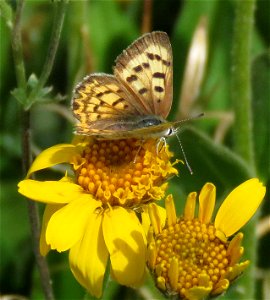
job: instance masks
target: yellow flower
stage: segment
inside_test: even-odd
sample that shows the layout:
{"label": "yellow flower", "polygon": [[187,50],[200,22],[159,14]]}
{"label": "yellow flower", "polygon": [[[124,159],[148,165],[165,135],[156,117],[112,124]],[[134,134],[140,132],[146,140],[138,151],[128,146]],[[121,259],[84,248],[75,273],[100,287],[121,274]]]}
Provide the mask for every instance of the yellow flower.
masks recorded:
{"label": "yellow flower", "polygon": [[147,264],[154,276],[158,288],[164,293],[170,295],[178,294],[181,299],[199,300],[209,296],[219,295],[227,290],[231,282],[239,276],[248,265],[250,261],[239,262],[244,250],[241,244],[243,233],[237,233],[229,242],[228,238],[239,230],[254,214],[261,202],[265,194],[265,188],[255,177],[241,184],[230,193],[219,209],[213,224],[211,220],[215,204],[216,192],[215,185],[206,182],[199,195],[199,204],[198,217],[195,217],[195,212],[197,192],[190,193],[187,199],[183,216],[177,219],[173,199],[170,194],[166,199],[166,217],[161,214],[154,203],[149,206],[149,214],[153,228],[149,232],[149,238],[147,258]]}
{"label": "yellow flower", "polygon": [[137,286],[142,282],[145,270],[146,248],[146,238],[142,227],[135,213],[135,209],[151,201],[162,199],[167,185],[166,180],[178,172],[169,161],[172,156],[167,146],[157,150],[156,141],[150,140],[144,142],[134,140],[100,141],[88,138],[82,138],[72,144],[63,144],[54,146],[42,152],[33,163],[28,173],[27,178],[34,172],[62,163],[70,163],[73,170],[73,177],[67,173],[60,181],[40,181],[25,179],[19,183],[19,192],[30,199],[48,204],[44,212],[40,244],[41,255],[46,255],[50,249],[55,249],[60,252],[70,250],[69,257],[71,270],[78,281],[94,296],[100,297],[102,293],[103,280],[108,258],[111,264],[111,276],[121,284],[128,286]]}

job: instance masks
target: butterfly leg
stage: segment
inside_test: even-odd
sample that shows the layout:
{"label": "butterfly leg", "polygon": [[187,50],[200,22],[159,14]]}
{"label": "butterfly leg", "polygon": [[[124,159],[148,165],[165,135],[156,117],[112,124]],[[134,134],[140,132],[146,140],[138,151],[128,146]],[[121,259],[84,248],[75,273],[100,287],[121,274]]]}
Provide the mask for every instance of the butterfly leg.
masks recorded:
{"label": "butterfly leg", "polygon": [[135,165],[137,157],[139,153],[142,148],[143,142],[144,144],[144,139],[141,139],[140,142],[140,144],[135,156],[133,162]]}
{"label": "butterfly leg", "polygon": [[165,137],[161,137],[157,142],[156,149],[156,154],[158,155],[161,151],[163,148],[164,147],[166,147],[167,143],[166,144],[166,139]]}

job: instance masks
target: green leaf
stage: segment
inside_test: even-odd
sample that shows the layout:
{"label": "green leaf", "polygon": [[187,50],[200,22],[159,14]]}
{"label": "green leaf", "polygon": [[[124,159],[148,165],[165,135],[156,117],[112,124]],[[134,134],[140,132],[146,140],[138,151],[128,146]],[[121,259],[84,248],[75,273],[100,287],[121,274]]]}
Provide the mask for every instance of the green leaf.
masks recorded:
{"label": "green leaf", "polygon": [[25,90],[21,88],[15,88],[15,89],[11,91],[11,93],[15,98],[17,100],[23,105],[25,105],[27,97],[25,93]]}
{"label": "green leaf", "polygon": [[270,178],[270,125],[269,127],[270,121],[270,53],[269,51],[258,56],[254,61],[252,65],[252,103],[253,119],[254,123],[253,126],[253,130],[255,150],[255,159],[257,167],[258,174],[266,180]]}
{"label": "green leaf", "polygon": [[38,79],[36,75],[34,73],[30,75],[29,78],[27,82],[27,86],[28,86],[32,89],[34,89],[38,83]]}
{"label": "green leaf", "polygon": [[13,20],[12,10],[11,6],[7,3],[8,2],[3,0],[1,1],[0,2],[0,16],[5,20],[7,27],[12,28],[12,18]]}
{"label": "green leaf", "polygon": [[[207,182],[213,182],[217,187],[218,191],[224,191],[233,187],[246,180],[251,176],[249,168],[243,160],[231,151],[231,150],[220,144],[215,143],[212,139],[203,133],[191,127],[184,127],[179,136],[189,163],[193,171],[193,175],[190,174],[186,166],[180,166],[179,178],[173,178],[173,182],[178,182],[186,194],[192,191],[197,191]],[[181,152],[181,148],[177,140],[175,139],[172,144],[172,148],[176,154],[174,158],[183,159],[183,156]]]}

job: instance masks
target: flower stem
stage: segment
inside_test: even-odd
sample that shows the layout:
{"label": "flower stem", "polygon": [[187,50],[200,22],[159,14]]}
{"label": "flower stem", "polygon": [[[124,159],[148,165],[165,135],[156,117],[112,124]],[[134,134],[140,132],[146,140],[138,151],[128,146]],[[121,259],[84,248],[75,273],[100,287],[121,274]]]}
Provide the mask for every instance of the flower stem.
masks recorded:
{"label": "flower stem", "polygon": [[235,114],[234,134],[235,144],[234,142],[235,151],[247,162],[253,173],[255,173],[254,152],[252,129],[251,98],[251,63],[250,54],[252,32],[254,20],[255,0],[250,0],[248,1],[235,1],[235,17],[233,41],[232,54],[232,77],[231,81],[232,93],[232,101]]}
{"label": "flower stem", "polygon": [[[39,249],[40,227],[40,222],[37,204],[29,200],[28,205],[28,209],[29,219],[33,241],[34,254],[36,259],[37,264],[45,299],[49,300],[53,300],[54,298],[49,272],[48,265],[44,257],[41,256]],[[30,97],[27,96],[27,84],[22,50],[21,29],[21,19],[24,6],[24,0],[18,0],[17,5],[12,33],[12,49],[14,58],[15,70],[18,88],[20,89],[24,96],[24,104],[29,103]],[[57,11],[55,20],[53,33],[47,58],[44,65],[42,74],[34,93],[36,95],[46,82],[51,71],[54,60],[64,16],[64,8],[66,4],[65,0],[57,4]],[[22,163],[23,171],[25,175],[31,164],[31,152],[30,121],[30,109],[26,109],[25,104],[22,113]]]}
{"label": "flower stem", "polygon": [[[251,95],[251,42],[254,19],[255,4],[255,0],[250,0],[248,1],[235,1],[235,16],[233,40],[232,55],[232,71],[231,75],[232,99],[235,114],[234,135],[235,142],[234,147],[235,151],[245,160],[253,177],[256,174],[254,156],[254,150],[252,128]],[[247,295],[252,299],[254,299],[255,286],[254,277],[254,272],[256,261],[256,246],[257,246],[255,233],[256,217],[245,228],[245,241],[244,246],[246,250],[246,257],[250,259],[252,263],[248,270],[238,283],[238,287],[245,292],[241,294],[237,293],[237,299],[246,299]],[[233,297],[232,293],[230,296]]]}
{"label": "flower stem", "polygon": [[14,61],[15,67],[15,71],[18,87],[22,89],[22,90],[26,92],[26,81],[25,70],[22,51],[21,32],[21,18],[24,5],[24,0],[18,0],[17,5],[17,7],[15,15],[13,28],[12,35],[12,46]]}
{"label": "flower stem", "polygon": [[[50,277],[48,265],[45,258],[41,255],[39,250],[40,228],[40,222],[37,203],[31,201],[27,201],[28,209],[29,221],[30,225],[33,244],[33,248],[36,261],[41,280],[42,287],[44,294],[46,300],[53,300],[54,298]],[[32,161],[31,156],[31,148],[30,144],[31,140],[30,129],[30,110],[27,111],[23,110],[22,113],[22,165],[24,174],[26,174],[28,169],[29,169]]]}
{"label": "flower stem", "polygon": [[39,92],[43,87],[47,81],[52,69],[56,53],[60,39],[61,32],[65,14],[67,4],[67,0],[63,0],[61,1],[53,3],[55,4],[55,11],[54,16],[53,29],[50,40],[47,56],[38,82],[35,88],[30,94],[28,103],[32,103],[33,99],[39,94]]}

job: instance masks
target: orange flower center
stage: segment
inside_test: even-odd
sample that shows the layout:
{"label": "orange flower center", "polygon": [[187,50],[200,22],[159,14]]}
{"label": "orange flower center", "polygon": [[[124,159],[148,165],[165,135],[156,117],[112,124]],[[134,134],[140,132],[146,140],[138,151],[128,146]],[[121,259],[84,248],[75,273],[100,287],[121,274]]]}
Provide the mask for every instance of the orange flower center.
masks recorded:
{"label": "orange flower center", "polygon": [[[204,273],[209,279],[209,286],[215,287],[215,284],[220,281],[222,277],[226,273],[229,266],[229,256],[227,252],[228,245],[220,241],[215,235],[215,229],[213,225],[202,224],[198,219],[188,220],[180,218],[176,224],[165,229],[156,237],[156,243],[158,250],[156,260],[156,270],[159,270],[159,282],[165,282],[169,287],[173,276],[178,274],[178,278],[175,279],[177,283],[177,289],[172,292],[177,292],[181,297],[185,298],[186,291],[191,288],[199,285],[200,277]],[[174,275],[170,274],[170,270],[172,259],[177,262],[178,271]]]}
{"label": "orange flower center", "polygon": [[132,207],[150,200],[158,200],[162,198],[167,185],[164,183],[166,179],[174,174],[177,174],[177,170],[173,167],[169,160],[171,154],[165,146],[157,154],[156,140],[149,140],[144,142],[132,139],[126,140],[104,141],[93,140],[85,147],[83,152],[74,165],[77,181],[85,190],[93,195],[104,203],[109,203],[111,206],[116,205],[122,205]]}

